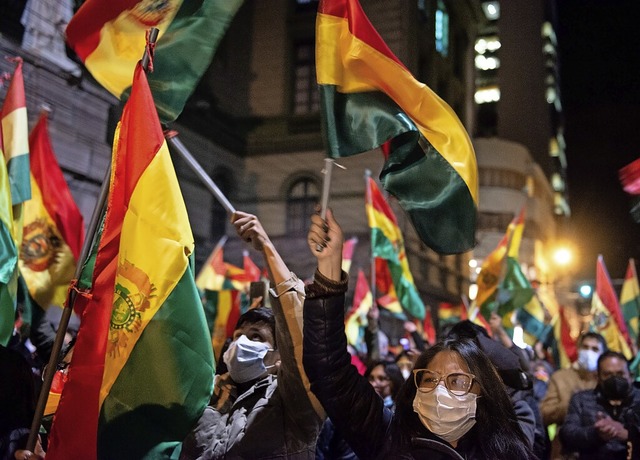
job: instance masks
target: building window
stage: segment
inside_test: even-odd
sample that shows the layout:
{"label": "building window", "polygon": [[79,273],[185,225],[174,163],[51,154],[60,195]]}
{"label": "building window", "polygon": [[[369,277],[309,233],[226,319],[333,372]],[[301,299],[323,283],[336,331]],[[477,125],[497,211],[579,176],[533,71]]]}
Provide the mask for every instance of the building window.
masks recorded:
{"label": "building window", "polygon": [[297,180],[291,186],[287,194],[287,233],[291,235],[305,235],[309,227],[309,217],[313,214],[316,203],[319,201],[319,189],[314,179],[306,177]]}
{"label": "building window", "polygon": [[443,1],[442,0],[438,0],[437,4],[437,8],[435,16],[435,43],[436,51],[445,57],[448,55],[449,39],[449,16]]}
{"label": "building window", "polygon": [[294,66],[293,111],[295,115],[316,114],[319,110],[320,97],[317,85],[315,67],[315,49],[313,41],[308,42],[301,42],[294,45]]}

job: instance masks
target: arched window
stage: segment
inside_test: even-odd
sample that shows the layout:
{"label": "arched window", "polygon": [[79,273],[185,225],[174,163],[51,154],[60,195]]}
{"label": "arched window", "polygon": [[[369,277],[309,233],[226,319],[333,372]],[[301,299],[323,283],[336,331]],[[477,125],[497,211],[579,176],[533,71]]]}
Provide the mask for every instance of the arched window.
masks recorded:
{"label": "arched window", "polygon": [[292,183],[287,193],[287,233],[291,235],[304,235],[308,232],[310,217],[314,211],[314,206],[319,200],[319,189],[315,180],[309,177],[305,177],[299,179]]}

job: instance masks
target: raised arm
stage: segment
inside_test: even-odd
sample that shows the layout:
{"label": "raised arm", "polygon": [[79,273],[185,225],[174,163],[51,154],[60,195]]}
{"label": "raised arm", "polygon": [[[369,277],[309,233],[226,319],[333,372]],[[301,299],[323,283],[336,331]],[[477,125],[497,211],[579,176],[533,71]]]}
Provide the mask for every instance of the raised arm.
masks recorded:
{"label": "raised arm", "polygon": [[[314,295],[309,291],[304,307],[304,361],[305,369],[311,383],[311,388],[322,404],[334,424],[360,458],[375,458],[384,446],[390,430],[391,412],[385,408],[382,400],[365,378],[360,375],[351,363],[344,328],[344,294],[331,293],[327,292]],[[333,240],[332,230],[337,224],[328,210],[325,223],[316,215],[312,221],[312,229],[308,241],[311,252],[317,255],[316,244],[322,244],[322,234],[327,233],[330,239],[329,245]],[[337,254],[323,256],[336,264]],[[332,274],[338,270],[337,265],[329,269]]]}

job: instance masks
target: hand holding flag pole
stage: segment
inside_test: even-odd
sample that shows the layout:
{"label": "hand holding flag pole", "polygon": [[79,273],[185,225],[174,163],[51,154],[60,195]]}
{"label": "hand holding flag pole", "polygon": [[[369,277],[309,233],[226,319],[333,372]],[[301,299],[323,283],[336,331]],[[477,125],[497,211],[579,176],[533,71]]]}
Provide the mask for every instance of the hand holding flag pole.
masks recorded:
{"label": "hand holding flag pole", "polygon": [[[323,175],[323,184],[321,200],[321,208],[320,215],[323,220],[327,219],[326,218],[326,213],[328,205],[332,172],[333,166],[334,165],[342,169],[346,169],[344,166],[340,165],[330,158],[325,158],[325,163],[324,167],[322,171]],[[321,252],[323,248],[319,245],[316,245],[316,252]]]}

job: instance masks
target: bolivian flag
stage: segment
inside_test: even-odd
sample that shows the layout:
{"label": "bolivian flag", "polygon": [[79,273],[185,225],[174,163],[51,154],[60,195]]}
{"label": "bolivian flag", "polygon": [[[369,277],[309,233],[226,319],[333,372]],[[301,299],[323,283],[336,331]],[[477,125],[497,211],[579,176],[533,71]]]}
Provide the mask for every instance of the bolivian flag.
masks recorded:
{"label": "bolivian flag", "polygon": [[423,320],[425,315],[425,307],[419,295],[413,280],[405,250],[403,237],[395,216],[392,210],[382,195],[374,180],[367,177],[366,212],[371,233],[372,256],[386,260],[388,265],[397,298],[405,312],[417,319]]}
{"label": "bolivian flag", "polygon": [[13,219],[9,178],[5,161],[0,161],[0,345],[6,346],[11,336],[14,327],[17,292],[17,280],[18,272],[17,268],[18,258],[18,252],[12,235]]}
{"label": "bolivian flag", "polygon": [[180,446],[183,439],[201,414],[211,395],[214,367],[210,339],[192,270],[193,239],[185,207],[144,72],[139,65],[135,71],[132,94],[124,109],[114,142],[111,178],[106,212],[90,258],[85,265],[78,287],[80,291],[76,308],[81,317],[81,325],[68,375],[52,430],[47,459],[95,458],[132,459],[169,458]]}
{"label": "bolivian flag", "polygon": [[566,368],[570,367],[572,362],[576,360],[578,356],[576,341],[571,337],[570,330],[570,326],[564,312],[564,307],[559,307],[558,313],[552,322],[553,328],[553,338],[552,349],[555,362],[555,365],[560,368]]}
{"label": "bolivian flag", "polygon": [[391,139],[390,151],[380,176],[384,188],[398,199],[402,207],[409,215],[419,236],[426,245],[441,253],[460,253],[473,248],[478,200],[477,166],[472,144],[462,124],[452,109],[427,86],[416,80],[386,45],[370,23],[357,0],[320,0],[316,26],[316,63],[317,81],[320,86],[322,106],[330,157],[338,158],[371,150]]}
{"label": "bolivian flag", "polygon": [[355,288],[352,306],[345,316],[345,331],[348,343],[357,348],[364,340],[363,328],[367,326],[367,314],[372,306],[372,293],[365,275],[363,271],[359,268],[358,276]]}
{"label": "bolivian flag", "polygon": [[44,111],[29,138],[29,145],[31,161],[31,183],[32,199],[24,203],[24,222],[23,237],[20,254],[20,271],[25,280],[31,296],[41,308],[45,309],[52,305],[62,307],[66,299],[69,285],[73,277],[84,239],[84,227],[83,218],[75,203],[55,156],[48,134],[47,123],[47,115]]}
{"label": "bolivian flag", "polygon": [[131,76],[145,46],[145,34],[152,26],[160,30],[155,50],[154,73],[148,78],[162,122],[174,121],[182,110],[185,103],[206,70],[221,39],[243,0],[86,0],[66,28],[67,41],[97,81],[118,98],[128,97],[132,81]]}
{"label": "bolivian flag", "polygon": [[638,341],[639,329],[640,301],[640,289],[638,281],[634,259],[630,259],[623,284],[620,297],[620,302],[624,318],[631,339],[635,344]]}
{"label": "bolivian flag", "polygon": [[599,255],[597,260],[596,275],[596,287],[592,299],[592,303],[591,312],[593,317],[592,321],[597,331],[605,338],[608,349],[622,353],[628,359],[632,359],[632,354],[630,346],[630,341],[618,300],[609,275],[604,262],[602,255]]}

